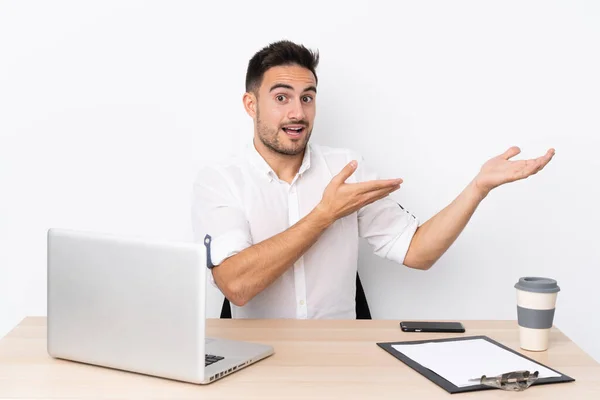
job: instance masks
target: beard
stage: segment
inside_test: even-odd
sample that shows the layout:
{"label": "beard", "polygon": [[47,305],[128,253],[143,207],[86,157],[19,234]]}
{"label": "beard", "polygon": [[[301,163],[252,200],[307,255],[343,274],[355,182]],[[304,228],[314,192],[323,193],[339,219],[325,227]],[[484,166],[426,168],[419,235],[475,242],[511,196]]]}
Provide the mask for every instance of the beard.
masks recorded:
{"label": "beard", "polygon": [[308,130],[309,126],[308,122],[304,120],[290,122],[282,125],[291,124],[300,124],[305,126],[306,132],[304,136],[297,140],[287,145],[280,142],[280,134],[285,135],[281,126],[274,128],[264,124],[260,117],[259,111],[257,109],[257,130],[260,141],[269,149],[279,154],[290,156],[294,156],[303,153],[307,145],[312,133],[312,128]]}

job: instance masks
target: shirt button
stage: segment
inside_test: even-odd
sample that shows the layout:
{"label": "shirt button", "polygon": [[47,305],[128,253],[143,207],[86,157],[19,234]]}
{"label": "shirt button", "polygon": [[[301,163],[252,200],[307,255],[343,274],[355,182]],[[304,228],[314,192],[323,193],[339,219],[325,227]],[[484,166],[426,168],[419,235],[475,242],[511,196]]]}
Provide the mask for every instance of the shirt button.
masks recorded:
{"label": "shirt button", "polygon": [[302,306],[306,303],[305,302],[304,300],[300,300],[299,304]]}

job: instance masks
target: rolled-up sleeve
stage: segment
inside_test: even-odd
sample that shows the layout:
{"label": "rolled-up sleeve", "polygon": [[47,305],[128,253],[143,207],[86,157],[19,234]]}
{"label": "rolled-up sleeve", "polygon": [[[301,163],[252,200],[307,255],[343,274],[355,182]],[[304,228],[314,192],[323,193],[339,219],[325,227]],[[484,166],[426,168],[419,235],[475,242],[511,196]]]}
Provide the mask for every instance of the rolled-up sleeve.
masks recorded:
{"label": "rolled-up sleeve", "polygon": [[[376,255],[398,263],[403,264],[413,237],[420,223],[418,218],[391,197],[388,196],[363,207],[358,211],[358,222],[359,236],[366,239]],[[363,158],[357,155],[354,159],[358,160],[358,167],[355,173],[358,182],[380,179],[377,175],[366,166]]]}
{"label": "rolled-up sleeve", "polygon": [[[215,265],[219,265],[226,259],[251,246],[252,242],[248,221],[240,201],[236,197],[225,176],[217,168],[203,167],[198,173],[194,182],[191,201],[192,225],[195,241],[203,244],[206,234],[210,236],[210,250],[207,254],[207,261]],[[211,281],[214,286],[214,280],[211,273]]]}

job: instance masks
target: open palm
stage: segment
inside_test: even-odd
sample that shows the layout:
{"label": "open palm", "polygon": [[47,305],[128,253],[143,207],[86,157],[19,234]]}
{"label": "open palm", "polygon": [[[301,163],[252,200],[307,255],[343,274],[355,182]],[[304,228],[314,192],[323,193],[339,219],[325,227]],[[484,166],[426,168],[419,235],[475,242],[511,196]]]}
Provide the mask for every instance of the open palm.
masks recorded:
{"label": "open palm", "polygon": [[489,160],[484,164],[476,178],[476,183],[479,188],[487,192],[503,184],[523,179],[535,174],[544,168],[550,161],[555,154],[555,150],[551,148],[546,154],[536,159],[512,161],[510,159],[520,153],[520,149],[516,146],[510,148],[504,153]]}

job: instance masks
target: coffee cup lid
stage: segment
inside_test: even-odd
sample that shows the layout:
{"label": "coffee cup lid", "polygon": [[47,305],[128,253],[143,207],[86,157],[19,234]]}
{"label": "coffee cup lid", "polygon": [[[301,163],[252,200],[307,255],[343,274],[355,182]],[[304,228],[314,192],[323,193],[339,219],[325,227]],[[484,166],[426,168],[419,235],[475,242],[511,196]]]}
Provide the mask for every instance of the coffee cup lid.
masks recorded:
{"label": "coffee cup lid", "polygon": [[539,277],[523,277],[515,284],[515,288],[524,291],[540,293],[555,293],[560,291],[560,287],[557,285],[557,281],[553,279],[549,278]]}

